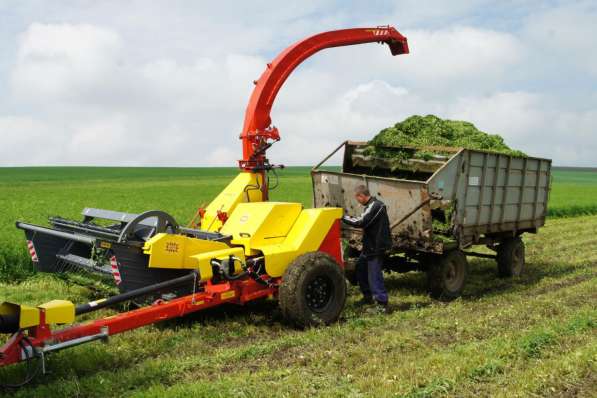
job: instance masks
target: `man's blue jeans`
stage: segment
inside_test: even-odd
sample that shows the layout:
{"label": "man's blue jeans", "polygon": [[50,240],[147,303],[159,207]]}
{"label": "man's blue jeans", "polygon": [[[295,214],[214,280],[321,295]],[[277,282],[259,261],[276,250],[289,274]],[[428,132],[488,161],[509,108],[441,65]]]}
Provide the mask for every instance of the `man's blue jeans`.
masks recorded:
{"label": "man's blue jeans", "polygon": [[388,301],[388,295],[384,285],[383,270],[383,257],[379,256],[373,256],[367,257],[361,254],[356,265],[356,270],[359,286],[362,293],[365,297],[373,297],[377,302],[386,304]]}

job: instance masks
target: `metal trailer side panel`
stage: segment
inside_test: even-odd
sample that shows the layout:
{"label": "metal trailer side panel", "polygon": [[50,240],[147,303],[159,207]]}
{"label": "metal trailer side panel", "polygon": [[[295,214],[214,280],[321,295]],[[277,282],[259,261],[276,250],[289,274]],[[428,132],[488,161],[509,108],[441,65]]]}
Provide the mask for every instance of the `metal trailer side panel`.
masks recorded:
{"label": "metal trailer side panel", "polygon": [[465,149],[461,149],[454,155],[450,157],[443,166],[432,175],[427,181],[429,194],[435,198],[452,201],[457,198],[457,194],[464,186],[464,182],[461,177],[464,173],[463,167],[467,165],[463,163]]}
{"label": "metal trailer side panel", "polygon": [[[340,207],[345,209],[345,214],[352,216],[358,216],[362,211],[362,207],[356,200],[353,193],[356,186],[361,185],[367,186],[371,194],[381,199],[387,206],[389,220],[391,225],[402,218],[415,209],[429,198],[425,182],[421,182],[335,172],[314,170],[312,174],[314,207]],[[397,247],[404,247],[408,240],[408,246],[415,245],[422,248],[431,243],[429,239],[432,227],[430,207],[428,203],[417,210],[401,224],[395,227],[392,231],[394,242]],[[356,239],[361,231],[352,229],[351,233]]]}
{"label": "metal trailer side panel", "polygon": [[[457,211],[455,222],[460,231],[461,245],[472,243],[483,234],[508,233],[514,235],[522,231],[533,231],[544,224],[549,190],[550,161],[545,159],[519,157],[487,152],[464,150],[459,155],[458,180],[455,198]],[[443,175],[439,172],[431,178],[430,187],[434,185],[436,180]],[[451,159],[451,164],[456,159]]]}

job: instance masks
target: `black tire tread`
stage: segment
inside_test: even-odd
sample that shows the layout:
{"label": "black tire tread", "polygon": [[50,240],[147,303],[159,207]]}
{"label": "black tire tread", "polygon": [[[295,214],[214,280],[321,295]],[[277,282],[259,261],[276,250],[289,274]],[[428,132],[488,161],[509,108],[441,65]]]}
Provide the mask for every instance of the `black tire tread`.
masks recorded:
{"label": "black tire tread", "polygon": [[[498,275],[501,277],[510,277],[519,276],[524,270],[525,263],[524,258],[525,248],[524,243],[520,237],[514,237],[506,240],[500,244],[497,251],[497,255],[496,259],[498,267]],[[515,274],[511,263],[513,252],[520,244],[522,246],[523,254],[523,263],[520,272],[517,274]]]}
{"label": "black tire tread", "polygon": [[[460,250],[453,250],[449,252],[437,257],[433,264],[429,260],[428,275],[428,286],[431,297],[439,300],[450,301],[460,296],[462,292],[468,273],[468,262],[464,253]],[[446,262],[453,256],[458,256],[458,260],[464,263],[464,277],[462,287],[456,291],[450,291],[445,288],[443,278],[443,269]]]}
{"label": "black tire tread", "polygon": [[[346,284],[342,270],[333,257],[324,252],[309,252],[298,257],[288,266],[282,279],[283,281],[279,289],[279,305],[284,317],[297,326],[302,327],[333,323],[338,319],[344,307],[346,298]],[[322,265],[328,269],[330,273],[336,274],[342,282],[338,287],[341,289],[340,294],[342,298],[340,303],[337,303],[340,309],[326,318],[314,317],[312,313],[302,305],[299,288],[301,281],[301,277],[307,273],[313,268],[318,267]]]}

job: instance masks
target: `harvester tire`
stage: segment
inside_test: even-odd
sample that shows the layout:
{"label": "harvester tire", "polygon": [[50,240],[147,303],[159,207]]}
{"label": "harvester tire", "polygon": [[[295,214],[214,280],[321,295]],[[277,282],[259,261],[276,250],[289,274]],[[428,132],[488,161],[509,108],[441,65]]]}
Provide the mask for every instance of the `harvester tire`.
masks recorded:
{"label": "harvester tire", "polygon": [[452,300],[460,296],[464,287],[468,271],[468,262],[465,254],[460,250],[452,250],[440,256],[437,256],[435,261],[429,263],[428,274],[428,283],[431,296],[436,299],[448,301]]}
{"label": "harvester tire", "polygon": [[330,324],[337,321],[345,305],[346,299],[346,282],[341,268],[332,256],[322,252],[310,252],[296,258],[288,267],[283,276],[282,283],[279,289],[279,304],[285,318],[298,327],[304,327]]}
{"label": "harvester tire", "polygon": [[525,263],[525,247],[524,243],[520,237],[513,238],[509,238],[500,244],[497,249],[497,256],[498,274],[502,277],[511,277],[520,276],[524,269]]}

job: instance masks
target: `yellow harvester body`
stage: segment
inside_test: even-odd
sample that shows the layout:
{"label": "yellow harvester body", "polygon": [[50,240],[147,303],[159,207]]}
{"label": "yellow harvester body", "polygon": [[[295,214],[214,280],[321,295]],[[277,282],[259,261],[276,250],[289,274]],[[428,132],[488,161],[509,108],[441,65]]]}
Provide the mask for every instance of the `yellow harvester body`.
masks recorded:
{"label": "yellow harvester body", "polygon": [[[145,243],[144,252],[149,255],[149,268],[195,269],[199,271],[200,279],[205,281],[213,278],[211,262],[213,258],[221,260],[234,256],[242,260],[248,257],[264,256],[266,273],[271,277],[280,277],[293,259],[306,252],[318,250],[336,220],[342,217],[342,209],[336,208],[306,209],[299,203],[267,202],[259,201],[261,196],[256,179],[259,175],[242,171],[216,198],[207,208],[202,221],[202,229],[232,237],[228,243],[168,233],[158,234]],[[223,223],[217,216],[218,211],[229,214],[227,221]],[[235,272],[241,272],[240,265],[235,265]]]}

